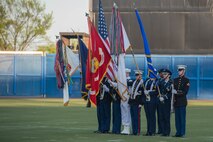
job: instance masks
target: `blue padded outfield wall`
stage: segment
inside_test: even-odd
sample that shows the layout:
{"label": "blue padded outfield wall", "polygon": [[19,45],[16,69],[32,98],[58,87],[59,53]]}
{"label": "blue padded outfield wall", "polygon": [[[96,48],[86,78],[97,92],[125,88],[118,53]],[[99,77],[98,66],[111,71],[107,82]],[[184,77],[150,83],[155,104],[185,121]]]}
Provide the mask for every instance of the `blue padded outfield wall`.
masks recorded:
{"label": "blue padded outfield wall", "polygon": [[[55,97],[62,97],[62,90],[58,89],[54,70],[54,66],[55,54],[47,54],[46,56],[38,55],[25,55],[0,54],[0,96],[12,96],[16,97],[20,96],[35,97],[46,97],[50,98]],[[181,56],[158,55],[152,55],[153,65],[158,69],[162,68],[166,68],[170,69],[173,73],[172,78],[177,77],[177,64],[183,64],[187,65],[187,71],[186,76],[190,79],[191,85],[188,96],[189,99],[213,99],[213,56],[201,56],[185,55]],[[80,89],[80,75],[78,70],[71,78],[73,83],[70,87],[69,92],[71,98],[81,98]],[[140,69],[145,71],[143,78],[145,79],[147,68],[145,57],[144,55],[135,55],[138,64]],[[136,69],[133,59],[132,55],[126,55],[126,67],[132,69],[131,75],[134,79],[134,72],[132,71]]]}

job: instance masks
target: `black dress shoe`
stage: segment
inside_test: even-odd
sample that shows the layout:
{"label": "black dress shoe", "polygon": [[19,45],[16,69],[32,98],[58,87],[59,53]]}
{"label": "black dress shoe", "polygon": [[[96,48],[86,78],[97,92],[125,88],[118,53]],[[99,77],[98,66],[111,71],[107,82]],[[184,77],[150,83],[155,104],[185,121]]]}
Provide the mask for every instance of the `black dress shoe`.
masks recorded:
{"label": "black dress shoe", "polygon": [[112,132],[112,134],[120,134],[120,132]]}
{"label": "black dress shoe", "polygon": [[168,137],[170,135],[166,134],[162,134],[161,136]]}
{"label": "black dress shoe", "polygon": [[95,131],[93,132],[95,133],[102,133],[98,130],[97,130]]}
{"label": "black dress shoe", "polygon": [[172,137],[180,137],[180,135],[175,135]]}
{"label": "black dress shoe", "polygon": [[155,134],[147,133],[143,136],[155,136]]}
{"label": "black dress shoe", "polygon": [[87,102],[87,103],[86,107],[89,108],[91,107],[91,103],[89,99]]}
{"label": "black dress shoe", "polygon": [[147,133],[142,136],[149,136],[149,133]]}
{"label": "black dress shoe", "polygon": [[105,131],[101,133],[105,134],[109,134],[109,132],[107,131]]}

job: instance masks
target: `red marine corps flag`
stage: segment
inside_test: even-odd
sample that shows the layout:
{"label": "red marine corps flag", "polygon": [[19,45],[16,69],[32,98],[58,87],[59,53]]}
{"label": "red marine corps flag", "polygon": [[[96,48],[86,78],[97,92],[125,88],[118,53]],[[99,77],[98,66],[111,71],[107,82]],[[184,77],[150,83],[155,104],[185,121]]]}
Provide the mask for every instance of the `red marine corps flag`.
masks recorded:
{"label": "red marine corps flag", "polygon": [[[90,50],[91,52],[90,57],[90,61],[88,62],[90,65],[89,73],[86,73],[91,75],[89,76],[87,76],[87,81],[89,78],[90,82],[90,84],[88,80],[87,82],[87,86],[90,86],[90,101],[96,105],[96,96],[99,92],[99,87],[102,80],[105,75],[109,64],[111,60],[111,57],[108,51],[107,50],[102,38],[99,35],[89,17],[88,18],[88,24],[90,35],[90,45],[91,49]],[[87,67],[89,67],[88,65]],[[88,72],[88,69],[87,70]]]}

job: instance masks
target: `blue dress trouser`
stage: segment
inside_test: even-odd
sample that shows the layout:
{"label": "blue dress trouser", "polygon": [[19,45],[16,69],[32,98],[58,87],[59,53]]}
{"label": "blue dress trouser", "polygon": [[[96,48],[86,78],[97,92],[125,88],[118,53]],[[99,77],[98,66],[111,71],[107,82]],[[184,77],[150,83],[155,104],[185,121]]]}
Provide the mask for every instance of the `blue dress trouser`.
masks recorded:
{"label": "blue dress trouser", "polygon": [[140,115],[141,107],[140,109],[138,105],[130,105],[131,120],[132,124],[132,129],[133,135],[139,135],[140,133]]}
{"label": "blue dress trouser", "polygon": [[121,130],[121,113],[120,100],[115,100],[117,101],[113,101],[113,124],[112,133],[116,134],[120,134]]}
{"label": "blue dress trouser", "polygon": [[175,110],[175,121],[176,131],[176,135],[180,136],[184,136],[185,135],[186,121],[186,106],[182,106],[180,107],[176,107]]}
{"label": "blue dress trouser", "polygon": [[147,134],[155,134],[156,130],[156,106],[157,108],[156,103],[145,103],[144,106],[146,116],[147,124]]}
{"label": "blue dress trouser", "polygon": [[97,107],[97,112],[98,126],[98,131],[101,132],[102,131],[101,122],[101,113],[100,102],[98,102],[97,105],[96,109]]}
{"label": "blue dress trouser", "polygon": [[158,132],[156,133],[161,134],[162,134],[162,125],[160,120],[161,116],[160,109],[160,101],[157,105],[157,120],[158,128]]}
{"label": "blue dress trouser", "polygon": [[167,102],[162,103],[164,104],[159,104],[159,108],[160,118],[159,117],[162,130],[162,134],[164,135],[168,135],[169,137],[171,129],[170,123],[171,109],[171,103]]}
{"label": "blue dress trouser", "polygon": [[100,103],[100,120],[101,126],[100,124],[101,128],[101,132],[104,133],[109,132],[110,128],[111,111],[111,102],[106,100],[101,100]]}

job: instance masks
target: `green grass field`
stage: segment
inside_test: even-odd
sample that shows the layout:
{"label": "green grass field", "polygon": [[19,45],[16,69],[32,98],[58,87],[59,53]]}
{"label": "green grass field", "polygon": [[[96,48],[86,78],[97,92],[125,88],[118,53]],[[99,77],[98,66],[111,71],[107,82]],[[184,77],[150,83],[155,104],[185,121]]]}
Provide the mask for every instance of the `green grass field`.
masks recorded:
{"label": "green grass field", "polygon": [[[189,105],[187,108],[187,128],[186,137],[184,138],[162,137],[158,136],[148,137],[140,135],[141,136],[126,136],[122,135],[102,134],[96,134],[92,132],[98,129],[97,128],[96,108],[86,108],[85,105],[87,103],[82,100],[76,99],[71,99],[69,107],[64,107],[62,103],[62,99],[6,99],[0,98],[0,142],[158,142],[177,142],[181,141],[186,142],[213,142],[213,101],[190,101]],[[143,108],[142,110],[142,133],[144,134],[146,130],[146,121]],[[171,136],[175,134],[174,119],[174,114],[172,114],[171,122],[172,128]]]}

